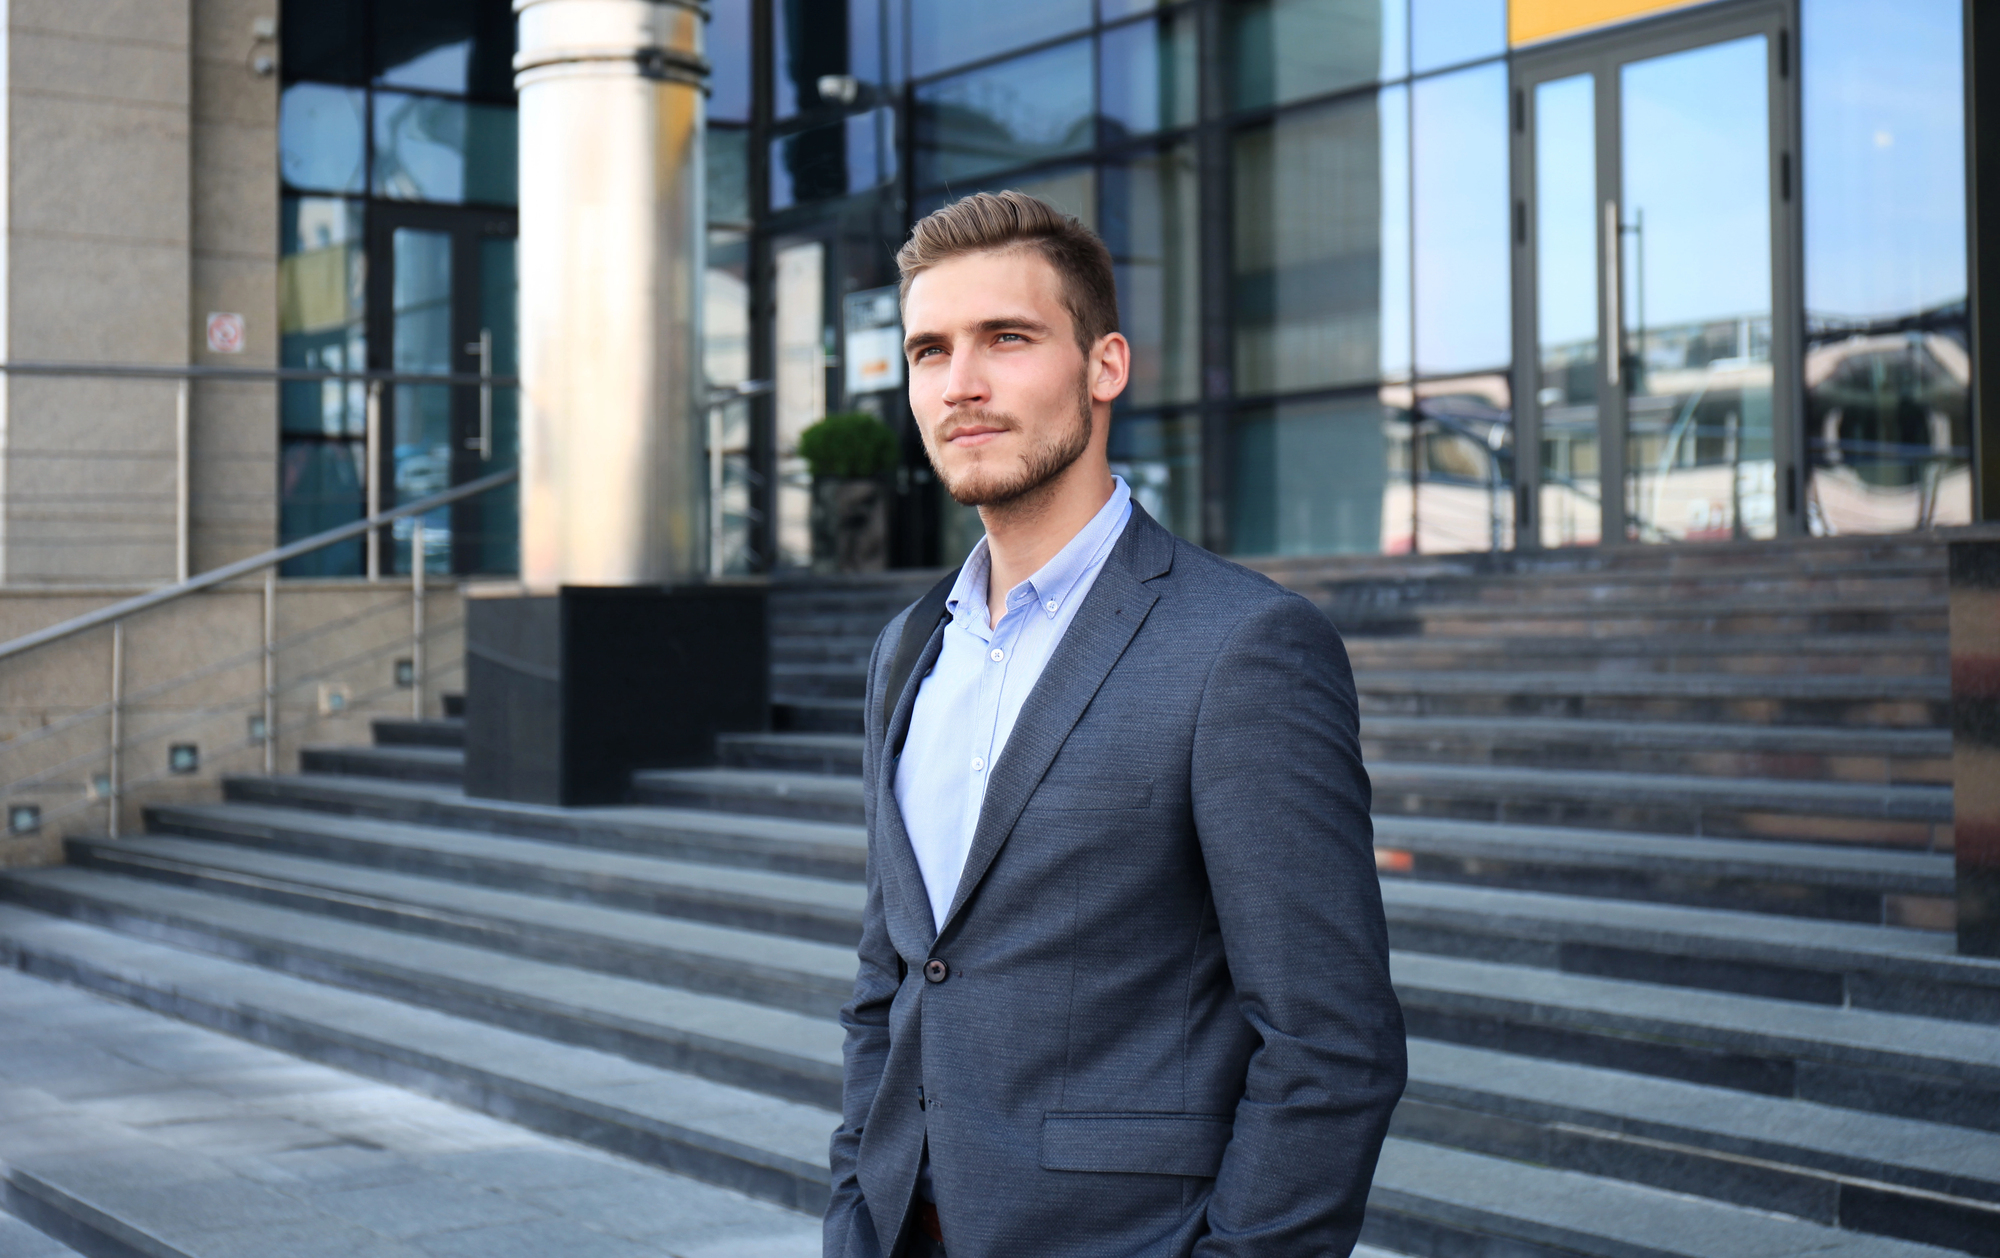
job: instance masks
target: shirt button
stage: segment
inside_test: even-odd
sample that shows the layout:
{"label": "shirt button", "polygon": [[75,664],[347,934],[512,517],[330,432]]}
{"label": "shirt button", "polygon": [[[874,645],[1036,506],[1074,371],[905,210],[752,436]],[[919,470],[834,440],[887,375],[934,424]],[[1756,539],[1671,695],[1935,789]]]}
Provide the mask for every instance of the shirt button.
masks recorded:
{"label": "shirt button", "polygon": [[982,770],[984,766],[984,761],[982,757],[974,756],[971,761],[971,769],[975,772]]}
{"label": "shirt button", "polygon": [[1055,600],[1049,600],[1045,605],[1048,612],[1053,614],[1058,611],[1059,603]]}
{"label": "shirt button", "polygon": [[1002,662],[1005,658],[1005,650],[998,648],[993,648],[990,653],[990,658],[995,662]]}

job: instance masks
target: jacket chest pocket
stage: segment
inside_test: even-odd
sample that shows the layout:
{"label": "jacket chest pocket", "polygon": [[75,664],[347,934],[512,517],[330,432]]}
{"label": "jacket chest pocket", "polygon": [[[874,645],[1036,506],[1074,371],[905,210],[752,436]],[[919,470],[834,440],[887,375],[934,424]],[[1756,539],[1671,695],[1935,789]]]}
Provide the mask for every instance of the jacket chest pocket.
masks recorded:
{"label": "jacket chest pocket", "polygon": [[1075,810],[1113,811],[1143,809],[1152,801],[1152,778],[1107,778],[1086,781],[1070,780],[1044,781],[1030,798],[1029,807],[1068,811]]}
{"label": "jacket chest pocket", "polygon": [[1211,1178],[1217,1174],[1234,1125],[1231,1116],[1156,1112],[1048,1112],[1043,1118],[1039,1163],[1045,1170],[1164,1175]]}

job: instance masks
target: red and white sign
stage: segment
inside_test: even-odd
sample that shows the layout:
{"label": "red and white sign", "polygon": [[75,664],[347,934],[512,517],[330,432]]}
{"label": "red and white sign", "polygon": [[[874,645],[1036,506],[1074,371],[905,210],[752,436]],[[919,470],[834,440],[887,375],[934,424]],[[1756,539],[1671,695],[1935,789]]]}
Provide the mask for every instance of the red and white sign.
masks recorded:
{"label": "red and white sign", "polygon": [[206,328],[206,342],[208,350],[215,353],[239,353],[244,350],[245,324],[243,315],[236,313],[211,312],[207,317]]}

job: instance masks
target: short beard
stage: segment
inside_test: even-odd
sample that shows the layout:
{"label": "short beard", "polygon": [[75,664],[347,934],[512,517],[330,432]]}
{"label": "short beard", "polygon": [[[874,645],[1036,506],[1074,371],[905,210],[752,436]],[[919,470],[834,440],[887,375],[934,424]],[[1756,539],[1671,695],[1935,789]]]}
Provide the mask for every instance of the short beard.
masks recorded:
{"label": "short beard", "polygon": [[[996,508],[1015,506],[1045,490],[1087,452],[1092,432],[1092,403],[1087,376],[1080,378],[1076,423],[1029,450],[1017,475],[1004,479],[987,477],[976,470],[956,479],[946,473],[933,451],[931,464],[952,499],[961,506]],[[971,413],[970,419],[1001,423],[1017,432],[1020,426],[1012,417],[984,411]]]}

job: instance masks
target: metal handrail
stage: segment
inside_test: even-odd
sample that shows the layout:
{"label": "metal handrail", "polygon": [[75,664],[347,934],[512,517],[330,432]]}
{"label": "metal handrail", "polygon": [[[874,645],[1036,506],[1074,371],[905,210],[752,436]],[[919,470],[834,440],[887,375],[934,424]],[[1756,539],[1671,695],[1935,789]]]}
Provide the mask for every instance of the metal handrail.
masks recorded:
{"label": "metal handrail", "polygon": [[375,530],[398,519],[421,514],[494,489],[518,479],[519,469],[507,469],[450,489],[231,563],[191,578],[65,621],[0,645],[0,659],[6,659],[252,573]]}

